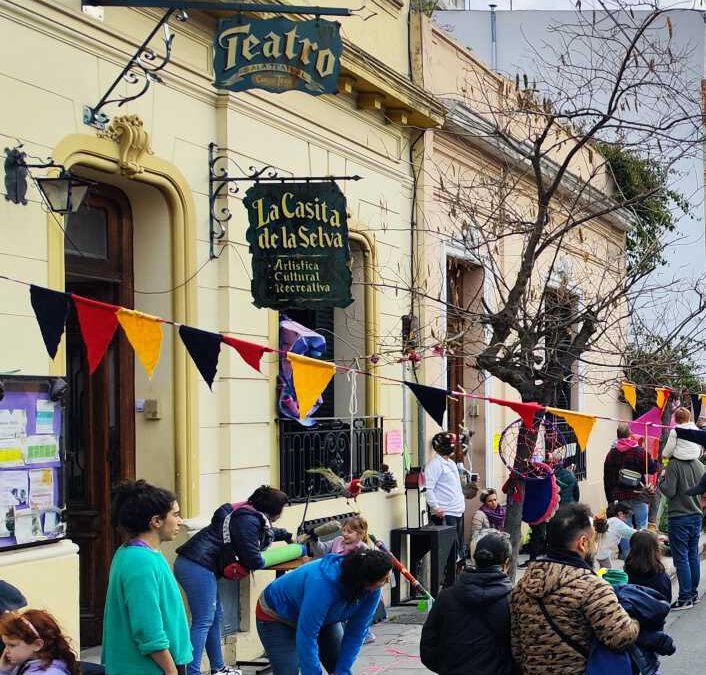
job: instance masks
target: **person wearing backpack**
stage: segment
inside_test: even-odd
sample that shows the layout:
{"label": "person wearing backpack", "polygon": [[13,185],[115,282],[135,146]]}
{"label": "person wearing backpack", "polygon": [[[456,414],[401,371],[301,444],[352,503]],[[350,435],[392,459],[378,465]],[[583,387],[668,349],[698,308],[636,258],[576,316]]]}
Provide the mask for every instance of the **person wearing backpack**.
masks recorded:
{"label": "person wearing backpack", "polygon": [[261,569],[266,565],[261,553],[275,541],[292,542],[292,535],[287,530],[271,526],[279,518],[288,500],[286,493],[272,487],[262,485],[244,502],[222,504],[214,513],[210,524],[201,530],[176,550],[177,555],[174,567],[174,573],[187,598],[192,618],[190,633],[194,659],[187,668],[187,675],[200,675],[202,655],[205,647],[212,672],[230,675],[237,671],[225,665],[221,645],[221,622],[222,612],[217,583],[219,577],[241,578],[251,570]]}
{"label": "person wearing backpack", "polygon": [[587,505],[577,503],[561,506],[549,523],[547,536],[548,554],[530,563],[524,575],[511,592],[511,641],[513,658],[525,675],[585,675],[589,663],[589,652],[595,641],[616,652],[623,651],[636,642],[640,626],[621,606],[610,585],[593,572],[595,540],[590,510]]}
{"label": "person wearing backpack", "polygon": [[606,456],[604,464],[604,485],[605,493],[608,504],[615,502],[625,502],[632,509],[634,529],[639,530],[647,527],[648,521],[649,507],[644,495],[644,483],[646,479],[646,474],[656,474],[660,469],[660,464],[648,456],[645,451],[631,434],[629,426],[625,423],[620,423],[617,428],[617,440]]}
{"label": "person wearing backpack", "polygon": [[502,532],[487,530],[476,542],[473,556],[476,567],[465,569],[453,586],[442,591],[433,605],[422,630],[420,646],[421,661],[430,670],[441,675],[510,675],[519,671],[513,664],[510,645],[510,611],[509,602],[512,585],[506,573],[511,553],[509,536]]}

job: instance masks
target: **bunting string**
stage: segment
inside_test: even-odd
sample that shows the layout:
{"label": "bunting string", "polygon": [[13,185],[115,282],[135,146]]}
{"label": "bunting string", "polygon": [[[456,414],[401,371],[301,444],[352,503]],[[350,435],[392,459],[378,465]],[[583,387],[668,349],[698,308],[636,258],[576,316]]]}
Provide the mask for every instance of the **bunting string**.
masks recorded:
{"label": "bunting string", "polygon": [[[160,358],[162,339],[162,323],[176,327],[183,343],[207,385],[211,388],[217,372],[221,343],[234,349],[246,364],[261,373],[261,359],[266,352],[285,356],[292,367],[294,385],[301,419],[309,412],[337,372],[366,376],[408,387],[428,414],[442,427],[449,399],[467,398],[485,401],[511,409],[518,414],[526,426],[533,427],[544,413],[562,417],[575,432],[580,449],[585,451],[591,433],[597,420],[630,424],[631,420],[548,407],[535,402],[523,402],[500,399],[463,391],[455,391],[400,379],[359,368],[343,365],[303,356],[230,336],[203,330],[126,308],[35,285],[1,274],[0,279],[29,286],[30,299],[47,351],[51,358],[55,358],[71,307],[75,308],[91,374],[98,368],[119,324],[150,378]],[[645,386],[623,381],[621,388],[624,398],[634,410],[636,405],[636,390]],[[651,387],[655,390],[657,407],[662,411],[673,389],[667,387]],[[693,394],[694,405],[706,406],[706,394]],[[671,428],[671,426],[648,421],[644,426],[646,433],[649,428]]]}

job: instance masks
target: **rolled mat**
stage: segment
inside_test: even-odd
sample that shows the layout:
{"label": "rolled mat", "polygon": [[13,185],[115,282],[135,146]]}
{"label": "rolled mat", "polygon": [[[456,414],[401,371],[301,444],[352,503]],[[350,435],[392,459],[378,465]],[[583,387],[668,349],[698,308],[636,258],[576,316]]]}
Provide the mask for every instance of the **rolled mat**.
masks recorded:
{"label": "rolled mat", "polygon": [[303,544],[293,543],[287,545],[270,548],[262,552],[262,556],[265,561],[265,568],[278,564],[290,561],[306,555],[306,548]]}

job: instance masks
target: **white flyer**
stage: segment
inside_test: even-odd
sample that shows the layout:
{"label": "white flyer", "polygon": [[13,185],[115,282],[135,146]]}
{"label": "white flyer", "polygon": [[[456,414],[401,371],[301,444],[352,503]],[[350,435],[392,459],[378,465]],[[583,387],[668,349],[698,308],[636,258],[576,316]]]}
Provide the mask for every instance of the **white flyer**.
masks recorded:
{"label": "white flyer", "polygon": [[25,507],[16,507],[14,510],[14,535],[17,543],[21,544],[30,542],[45,538],[42,530],[40,516],[38,511]]}
{"label": "white flyer", "polygon": [[26,417],[26,413],[24,409],[11,410],[5,409],[0,409],[0,439],[8,439],[20,437],[26,435],[27,422]]}
{"label": "white flyer", "polygon": [[12,522],[15,507],[28,507],[29,491],[28,476],[27,471],[23,470],[17,471],[0,471],[0,537],[6,537],[12,535],[9,526]]}

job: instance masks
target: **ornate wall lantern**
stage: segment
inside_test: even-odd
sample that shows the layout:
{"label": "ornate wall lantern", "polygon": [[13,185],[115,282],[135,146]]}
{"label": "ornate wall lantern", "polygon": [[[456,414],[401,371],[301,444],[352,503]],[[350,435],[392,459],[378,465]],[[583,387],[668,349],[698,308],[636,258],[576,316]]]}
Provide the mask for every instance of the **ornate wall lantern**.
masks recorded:
{"label": "ornate wall lantern", "polygon": [[27,179],[29,169],[42,168],[56,168],[60,170],[58,176],[37,177],[35,180],[45,202],[54,213],[65,214],[77,211],[92,183],[74,176],[65,169],[63,165],[57,164],[50,158],[45,162],[27,163],[27,154],[23,152],[20,146],[5,149],[6,158],[4,164],[5,177],[6,199],[16,204],[26,205]]}

